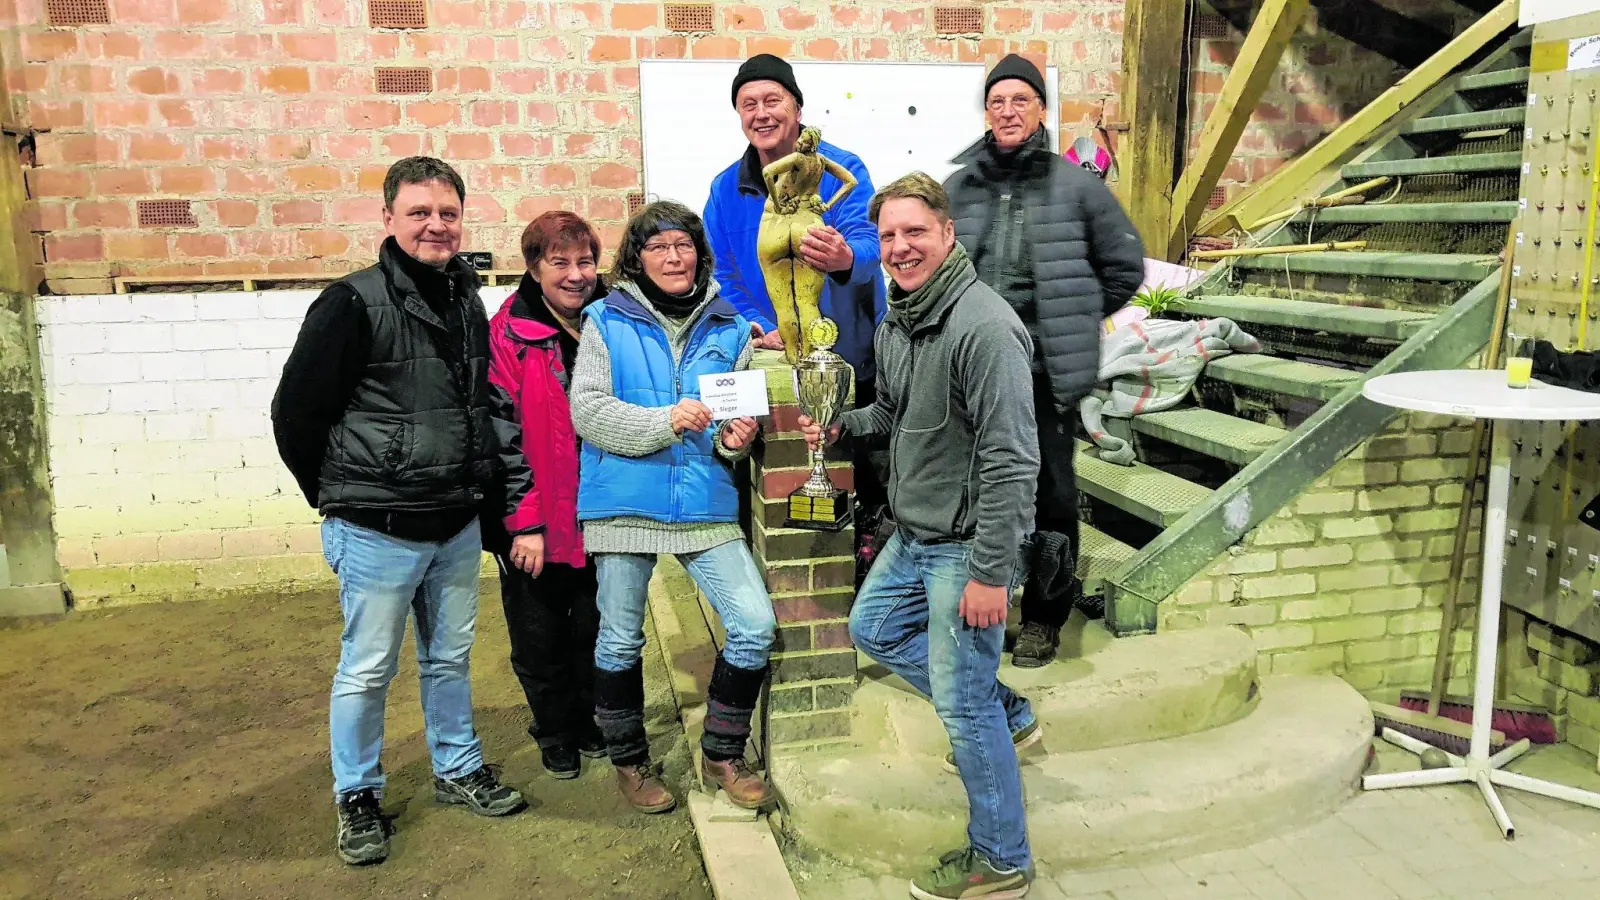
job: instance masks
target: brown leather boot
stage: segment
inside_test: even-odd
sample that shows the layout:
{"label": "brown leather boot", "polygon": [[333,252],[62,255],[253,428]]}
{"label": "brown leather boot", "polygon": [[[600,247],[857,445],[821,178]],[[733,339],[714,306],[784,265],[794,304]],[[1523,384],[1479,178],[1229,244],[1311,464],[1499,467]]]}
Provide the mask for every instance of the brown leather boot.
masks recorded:
{"label": "brown leather boot", "polygon": [[638,811],[651,814],[668,812],[676,807],[676,801],[661,779],[659,767],[647,763],[637,766],[615,766],[619,789],[628,802]]}
{"label": "brown leather boot", "polygon": [[714,761],[702,756],[701,777],[703,787],[713,793],[719,786],[734,805],[746,809],[759,809],[771,801],[773,796],[770,786],[750,768],[747,762],[742,758],[725,761]]}

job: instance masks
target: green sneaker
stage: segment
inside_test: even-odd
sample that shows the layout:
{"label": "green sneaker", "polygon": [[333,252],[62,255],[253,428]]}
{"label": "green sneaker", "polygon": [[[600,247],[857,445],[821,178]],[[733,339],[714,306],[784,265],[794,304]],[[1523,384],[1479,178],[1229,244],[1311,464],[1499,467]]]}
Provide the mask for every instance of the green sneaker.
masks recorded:
{"label": "green sneaker", "polygon": [[999,870],[968,847],[943,854],[938,867],[912,880],[910,884],[910,895],[917,900],[1015,900],[1025,896],[1030,888],[1032,877],[1031,872],[1019,869]]}
{"label": "green sneaker", "polygon": [[[1042,729],[1036,721],[1012,733],[1014,748],[1019,756],[1019,764],[1021,764],[1021,755],[1024,750],[1042,740]],[[959,775],[959,770],[955,762],[953,750],[944,757],[943,767],[948,773]]]}

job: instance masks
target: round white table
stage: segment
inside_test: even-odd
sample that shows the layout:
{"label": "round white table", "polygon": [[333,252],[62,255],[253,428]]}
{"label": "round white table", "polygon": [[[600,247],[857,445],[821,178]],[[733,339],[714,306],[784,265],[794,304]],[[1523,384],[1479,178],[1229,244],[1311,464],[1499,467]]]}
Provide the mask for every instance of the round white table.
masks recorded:
{"label": "round white table", "polygon": [[[1530,749],[1526,738],[1489,756],[1490,727],[1493,708],[1510,477],[1509,439],[1504,428],[1494,428],[1483,529],[1481,601],[1479,607],[1470,750],[1465,758],[1448,753],[1449,767],[1364,776],[1363,787],[1368,790],[1471,782],[1477,784],[1505,838],[1514,838],[1514,827],[1493,787],[1500,785],[1600,809],[1600,794],[1503,771],[1502,767]],[[1600,419],[1600,395],[1530,381],[1526,388],[1511,388],[1503,369],[1404,372],[1374,377],[1365,383],[1362,394],[1371,401],[1402,409],[1492,420],[1549,421],[1583,421]],[[1384,739],[1419,754],[1431,745],[1385,728]]]}

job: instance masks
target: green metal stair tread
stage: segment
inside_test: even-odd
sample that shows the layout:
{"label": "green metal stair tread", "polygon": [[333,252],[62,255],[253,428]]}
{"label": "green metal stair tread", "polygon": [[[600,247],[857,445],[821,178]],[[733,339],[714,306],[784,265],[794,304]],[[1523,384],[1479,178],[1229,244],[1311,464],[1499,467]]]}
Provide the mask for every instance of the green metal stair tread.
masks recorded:
{"label": "green metal stair tread", "polygon": [[1525,84],[1529,81],[1530,67],[1516,67],[1464,76],[1457,85],[1457,90],[1477,90]]}
{"label": "green metal stair tread", "polygon": [[1185,448],[1240,465],[1246,465],[1276,444],[1290,433],[1284,429],[1247,420],[1212,410],[1195,407],[1143,414],[1132,419],[1133,430]]}
{"label": "green metal stair tread", "polygon": [[1294,217],[1296,224],[1314,223],[1318,225],[1401,223],[1453,223],[1512,222],[1520,210],[1516,200],[1472,202],[1366,204],[1303,210]]}
{"label": "green metal stair tread", "polygon": [[1206,376],[1241,387],[1263,390],[1311,400],[1326,401],[1362,378],[1361,372],[1259,354],[1231,354],[1209,362],[1204,372]]}
{"label": "green metal stair tread", "polygon": [[1408,135],[1430,134],[1514,126],[1520,125],[1525,121],[1526,109],[1520,105],[1514,107],[1420,118],[1407,125],[1402,133]]}
{"label": "green metal stair tread", "polygon": [[1097,592],[1103,579],[1113,572],[1136,552],[1134,548],[1086,524],[1080,524],[1078,556],[1076,571],[1085,591],[1092,594]]}
{"label": "green metal stair tread", "polygon": [[1304,253],[1280,254],[1238,258],[1235,263],[1238,268],[1250,270],[1265,269],[1298,273],[1403,278],[1423,280],[1477,282],[1489,276],[1499,265],[1497,257],[1490,255],[1418,253],[1410,252],[1317,251]]}
{"label": "green metal stair tread", "polygon": [[1151,523],[1164,526],[1182,517],[1189,509],[1205,500],[1212,493],[1209,489],[1172,474],[1138,462],[1131,466],[1125,466],[1103,460],[1091,452],[1092,445],[1083,441],[1076,441],[1078,450],[1075,460],[1079,489],[1100,500]]}
{"label": "green metal stair tread", "polygon": [[1266,297],[1231,295],[1212,295],[1185,299],[1182,310],[1184,314],[1231,319],[1239,323],[1267,325],[1364,337],[1402,340],[1419,329],[1432,317],[1428,314],[1388,309]]}
{"label": "green metal stair tread", "polygon": [[1502,152],[1380,161],[1347,165],[1341,169],[1341,177],[1348,181],[1363,181],[1377,177],[1467,173],[1471,172],[1514,171],[1520,168],[1522,157],[1521,152]]}

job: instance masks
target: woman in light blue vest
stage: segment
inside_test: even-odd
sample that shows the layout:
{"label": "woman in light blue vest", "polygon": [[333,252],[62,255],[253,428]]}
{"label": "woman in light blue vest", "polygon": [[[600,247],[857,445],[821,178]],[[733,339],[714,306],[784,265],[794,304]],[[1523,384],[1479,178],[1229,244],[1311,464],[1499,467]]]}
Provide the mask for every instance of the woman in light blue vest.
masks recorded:
{"label": "woman in light blue vest", "polygon": [[644,207],[629,221],[615,260],[613,292],[586,308],[571,395],[573,424],[582,440],[578,510],[586,549],[595,555],[599,585],[600,632],[595,655],[596,715],[624,797],[640,812],[665,812],[677,805],[650,759],[643,718],[644,696],[641,656],[648,585],[658,554],[673,553],[686,567],[721,618],[727,637],[709,685],[699,776],[704,787],[723,789],[735,804],[756,809],[770,801],[772,791],[744,760],[752,713],[765,675],[776,624],[772,604],[741,532],[733,465],[748,453],[759,426],[753,418],[715,422],[699,398],[699,376],[748,369],[752,352],[750,326],[716,290],[712,256],[700,218],[681,204],[663,200]]}

